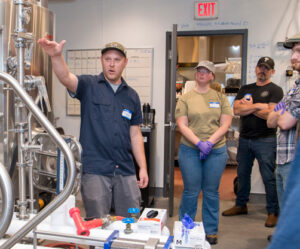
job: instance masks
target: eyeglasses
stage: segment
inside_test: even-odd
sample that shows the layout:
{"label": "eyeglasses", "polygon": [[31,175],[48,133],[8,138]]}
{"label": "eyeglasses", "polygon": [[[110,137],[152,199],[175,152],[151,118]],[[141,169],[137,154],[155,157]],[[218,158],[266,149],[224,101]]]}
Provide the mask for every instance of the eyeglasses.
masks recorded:
{"label": "eyeglasses", "polygon": [[203,68],[197,68],[197,72],[200,73],[208,74],[211,72],[207,69]]}

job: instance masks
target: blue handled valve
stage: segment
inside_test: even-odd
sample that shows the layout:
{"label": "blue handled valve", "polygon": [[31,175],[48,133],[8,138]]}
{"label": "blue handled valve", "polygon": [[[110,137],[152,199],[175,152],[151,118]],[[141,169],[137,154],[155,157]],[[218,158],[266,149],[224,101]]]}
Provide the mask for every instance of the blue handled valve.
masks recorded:
{"label": "blue handled valve", "polygon": [[135,222],[136,221],[132,218],[125,218],[121,221],[126,224],[126,229],[124,229],[124,233],[129,234],[133,232],[133,230],[131,228],[131,224]]}
{"label": "blue handled valve", "polygon": [[131,216],[132,218],[137,219],[138,214],[139,216],[140,210],[139,208],[130,208],[129,207],[128,212]]}

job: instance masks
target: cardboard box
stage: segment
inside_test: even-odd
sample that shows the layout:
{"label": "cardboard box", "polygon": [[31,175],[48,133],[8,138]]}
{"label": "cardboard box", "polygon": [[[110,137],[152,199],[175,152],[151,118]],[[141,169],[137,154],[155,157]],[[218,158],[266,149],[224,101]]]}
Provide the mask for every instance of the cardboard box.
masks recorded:
{"label": "cardboard box", "polygon": [[[137,223],[138,232],[145,233],[156,234],[161,235],[164,226],[165,226],[167,218],[167,210],[165,209],[145,208]],[[149,217],[146,215],[150,213],[148,212],[155,212],[156,210],[157,214],[155,217]]]}
{"label": "cardboard box", "polygon": [[197,248],[204,248],[205,244],[205,233],[204,229],[203,224],[202,222],[195,222],[194,221],[195,225],[193,229],[188,229],[183,226],[181,221],[175,221],[173,230],[174,238],[174,243],[175,247]]}

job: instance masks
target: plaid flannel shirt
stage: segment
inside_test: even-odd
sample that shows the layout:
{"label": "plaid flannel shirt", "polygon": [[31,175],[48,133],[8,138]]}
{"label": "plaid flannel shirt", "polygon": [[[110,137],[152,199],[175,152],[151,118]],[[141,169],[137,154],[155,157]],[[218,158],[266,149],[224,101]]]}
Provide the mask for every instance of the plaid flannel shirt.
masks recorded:
{"label": "plaid flannel shirt", "polygon": [[[277,147],[276,164],[285,164],[292,161],[294,158],[295,151],[297,143],[296,138],[296,130],[297,126],[295,126],[288,130],[280,130],[277,136]],[[288,93],[284,96],[283,100],[281,100],[285,102],[286,109],[295,119],[299,119],[300,111],[300,77],[295,83]]]}

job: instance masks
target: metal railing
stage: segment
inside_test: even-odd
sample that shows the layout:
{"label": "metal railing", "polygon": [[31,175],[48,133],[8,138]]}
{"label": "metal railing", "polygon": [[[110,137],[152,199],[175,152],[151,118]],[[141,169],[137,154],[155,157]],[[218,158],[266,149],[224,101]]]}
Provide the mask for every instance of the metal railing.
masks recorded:
{"label": "metal railing", "polygon": [[75,165],[75,161],[72,153],[69,147],[47,118],[42,112],[36,105],[33,100],[14,77],[4,72],[0,72],[0,79],[8,84],[13,89],[16,94],[23,102],[28,109],[33,115],[37,121],[41,124],[55,142],[65,156],[68,172],[68,176],[65,187],[62,192],[33,218],[1,246],[1,249],[7,249],[12,247],[24,237],[66,200],[71,193],[73,185],[75,181],[76,171]]}
{"label": "metal railing", "polygon": [[13,193],[12,184],[10,177],[5,167],[0,163],[0,185],[2,197],[2,210],[0,220],[0,237],[1,239],[7,230],[11,221],[13,214],[14,197]]}

